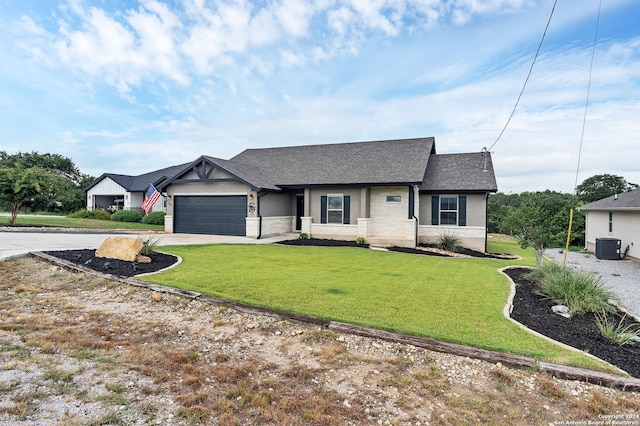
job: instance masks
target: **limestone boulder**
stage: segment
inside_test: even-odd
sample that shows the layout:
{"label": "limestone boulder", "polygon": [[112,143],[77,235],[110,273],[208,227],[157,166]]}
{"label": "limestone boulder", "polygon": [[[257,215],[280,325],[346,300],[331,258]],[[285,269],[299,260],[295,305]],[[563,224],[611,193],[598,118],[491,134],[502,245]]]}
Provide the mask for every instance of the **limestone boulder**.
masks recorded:
{"label": "limestone boulder", "polygon": [[122,260],[127,261],[135,261],[138,256],[141,252],[144,246],[144,241],[139,238],[135,238],[117,236],[113,237],[108,237],[96,251],[95,256],[98,257]]}

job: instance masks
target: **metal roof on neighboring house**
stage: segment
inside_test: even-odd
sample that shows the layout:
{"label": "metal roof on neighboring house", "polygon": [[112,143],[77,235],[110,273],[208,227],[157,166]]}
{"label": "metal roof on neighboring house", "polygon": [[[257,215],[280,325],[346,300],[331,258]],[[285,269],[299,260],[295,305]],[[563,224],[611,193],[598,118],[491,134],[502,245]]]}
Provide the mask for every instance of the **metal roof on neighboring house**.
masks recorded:
{"label": "metal roof on neighboring house", "polygon": [[424,179],[420,189],[424,191],[443,192],[450,192],[454,191],[467,192],[473,191],[488,192],[497,192],[497,186],[491,156],[489,152],[478,152],[476,153],[446,154],[433,155],[430,159]]}
{"label": "metal roof on neighboring house", "polygon": [[640,210],[640,187],[631,191],[618,194],[578,207],[579,210],[606,210],[610,211],[617,210]]}

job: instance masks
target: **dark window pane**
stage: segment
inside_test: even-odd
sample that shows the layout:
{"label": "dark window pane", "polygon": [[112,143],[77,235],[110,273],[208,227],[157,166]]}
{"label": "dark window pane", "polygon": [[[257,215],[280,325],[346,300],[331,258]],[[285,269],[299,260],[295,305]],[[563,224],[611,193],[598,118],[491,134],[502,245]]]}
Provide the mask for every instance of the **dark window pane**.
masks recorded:
{"label": "dark window pane", "polygon": [[342,208],[343,199],[340,195],[340,197],[335,197],[332,196],[328,197],[328,208],[331,209],[341,210]]}
{"label": "dark window pane", "polygon": [[453,212],[441,212],[440,219],[440,224],[443,225],[456,225],[457,223],[457,213]]}
{"label": "dark window pane", "polygon": [[329,211],[328,214],[328,223],[335,223],[342,224],[342,211]]}

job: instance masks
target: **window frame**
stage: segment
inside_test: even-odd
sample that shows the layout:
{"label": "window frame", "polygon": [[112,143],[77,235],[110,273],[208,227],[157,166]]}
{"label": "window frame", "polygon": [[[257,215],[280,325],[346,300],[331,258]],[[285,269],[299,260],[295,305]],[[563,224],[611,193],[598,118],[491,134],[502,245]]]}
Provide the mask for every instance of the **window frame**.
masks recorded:
{"label": "window frame", "polygon": [[[326,215],[327,224],[344,224],[344,194],[327,194],[327,217]],[[340,208],[331,208],[331,198],[340,198]],[[332,211],[334,214],[339,211],[340,217],[340,221],[331,221]]]}
{"label": "window frame", "polygon": [[611,210],[609,213],[608,228],[608,232],[611,233],[613,232],[613,213]]}
{"label": "window frame", "polygon": [[[459,209],[460,203],[458,195],[444,195],[446,196],[439,195],[439,210],[438,214],[439,218],[439,225],[445,225],[458,226],[459,218]],[[443,200],[447,199],[455,199],[455,209],[447,208],[443,208]],[[443,214],[450,215],[455,213],[455,222],[449,223],[451,221],[443,221]],[[450,207],[448,202],[446,207]]]}
{"label": "window frame", "polygon": [[386,198],[386,202],[389,203],[401,203],[401,195],[387,195]]}

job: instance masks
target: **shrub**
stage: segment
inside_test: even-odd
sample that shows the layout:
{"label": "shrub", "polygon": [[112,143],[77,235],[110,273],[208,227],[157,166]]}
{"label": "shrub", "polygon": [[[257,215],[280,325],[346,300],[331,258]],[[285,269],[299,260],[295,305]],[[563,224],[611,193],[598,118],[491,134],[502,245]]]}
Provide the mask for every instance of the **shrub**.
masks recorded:
{"label": "shrub", "polygon": [[529,276],[539,282],[542,293],[552,299],[569,307],[570,313],[605,312],[614,312],[616,307],[609,302],[616,299],[614,294],[605,284],[601,278],[594,273],[570,269],[553,262],[547,262]]}
{"label": "shrub", "polygon": [[151,237],[145,241],[143,247],[141,251],[141,254],[148,256],[155,251],[156,246],[157,246],[159,241],[156,239],[152,237]]}
{"label": "shrub", "polygon": [[640,330],[632,325],[625,325],[626,315],[623,315],[619,322],[617,323],[610,321],[605,312],[596,312],[596,322],[601,335],[608,340],[620,346],[628,344],[635,344],[640,336]]}
{"label": "shrub", "polygon": [[442,250],[451,252],[455,252],[459,249],[460,245],[458,238],[451,234],[443,233],[438,239],[436,243],[436,247]]}
{"label": "shrub", "polygon": [[109,213],[103,210],[99,209],[94,210],[90,211],[86,209],[83,209],[76,212],[67,215],[67,217],[72,218],[88,219],[103,220],[110,220],[111,216]]}
{"label": "shrub", "polygon": [[364,245],[366,243],[366,239],[363,237],[359,237],[356,239],[356,243],[359,245]]}
{"label": "shrub", "polygon": [[299,239],[304,240],[309,239],[309,235],[307,233],[303,232],[301,234],[300,232]]}
{"label": "shrub", "polygon": [[120,210],[111,215],[111,220],[115,221],[126,222],[134,222],[134,223],[142,221],[142,215],[138,211],[132,210]]}
{"label": "shrub", "polygon": [[165,213],[160,211],[155,211],[157,212],[152,212],[146,215],[142,220],[142,222],[146,224],[157,225],[164,225],[164,221]]}

